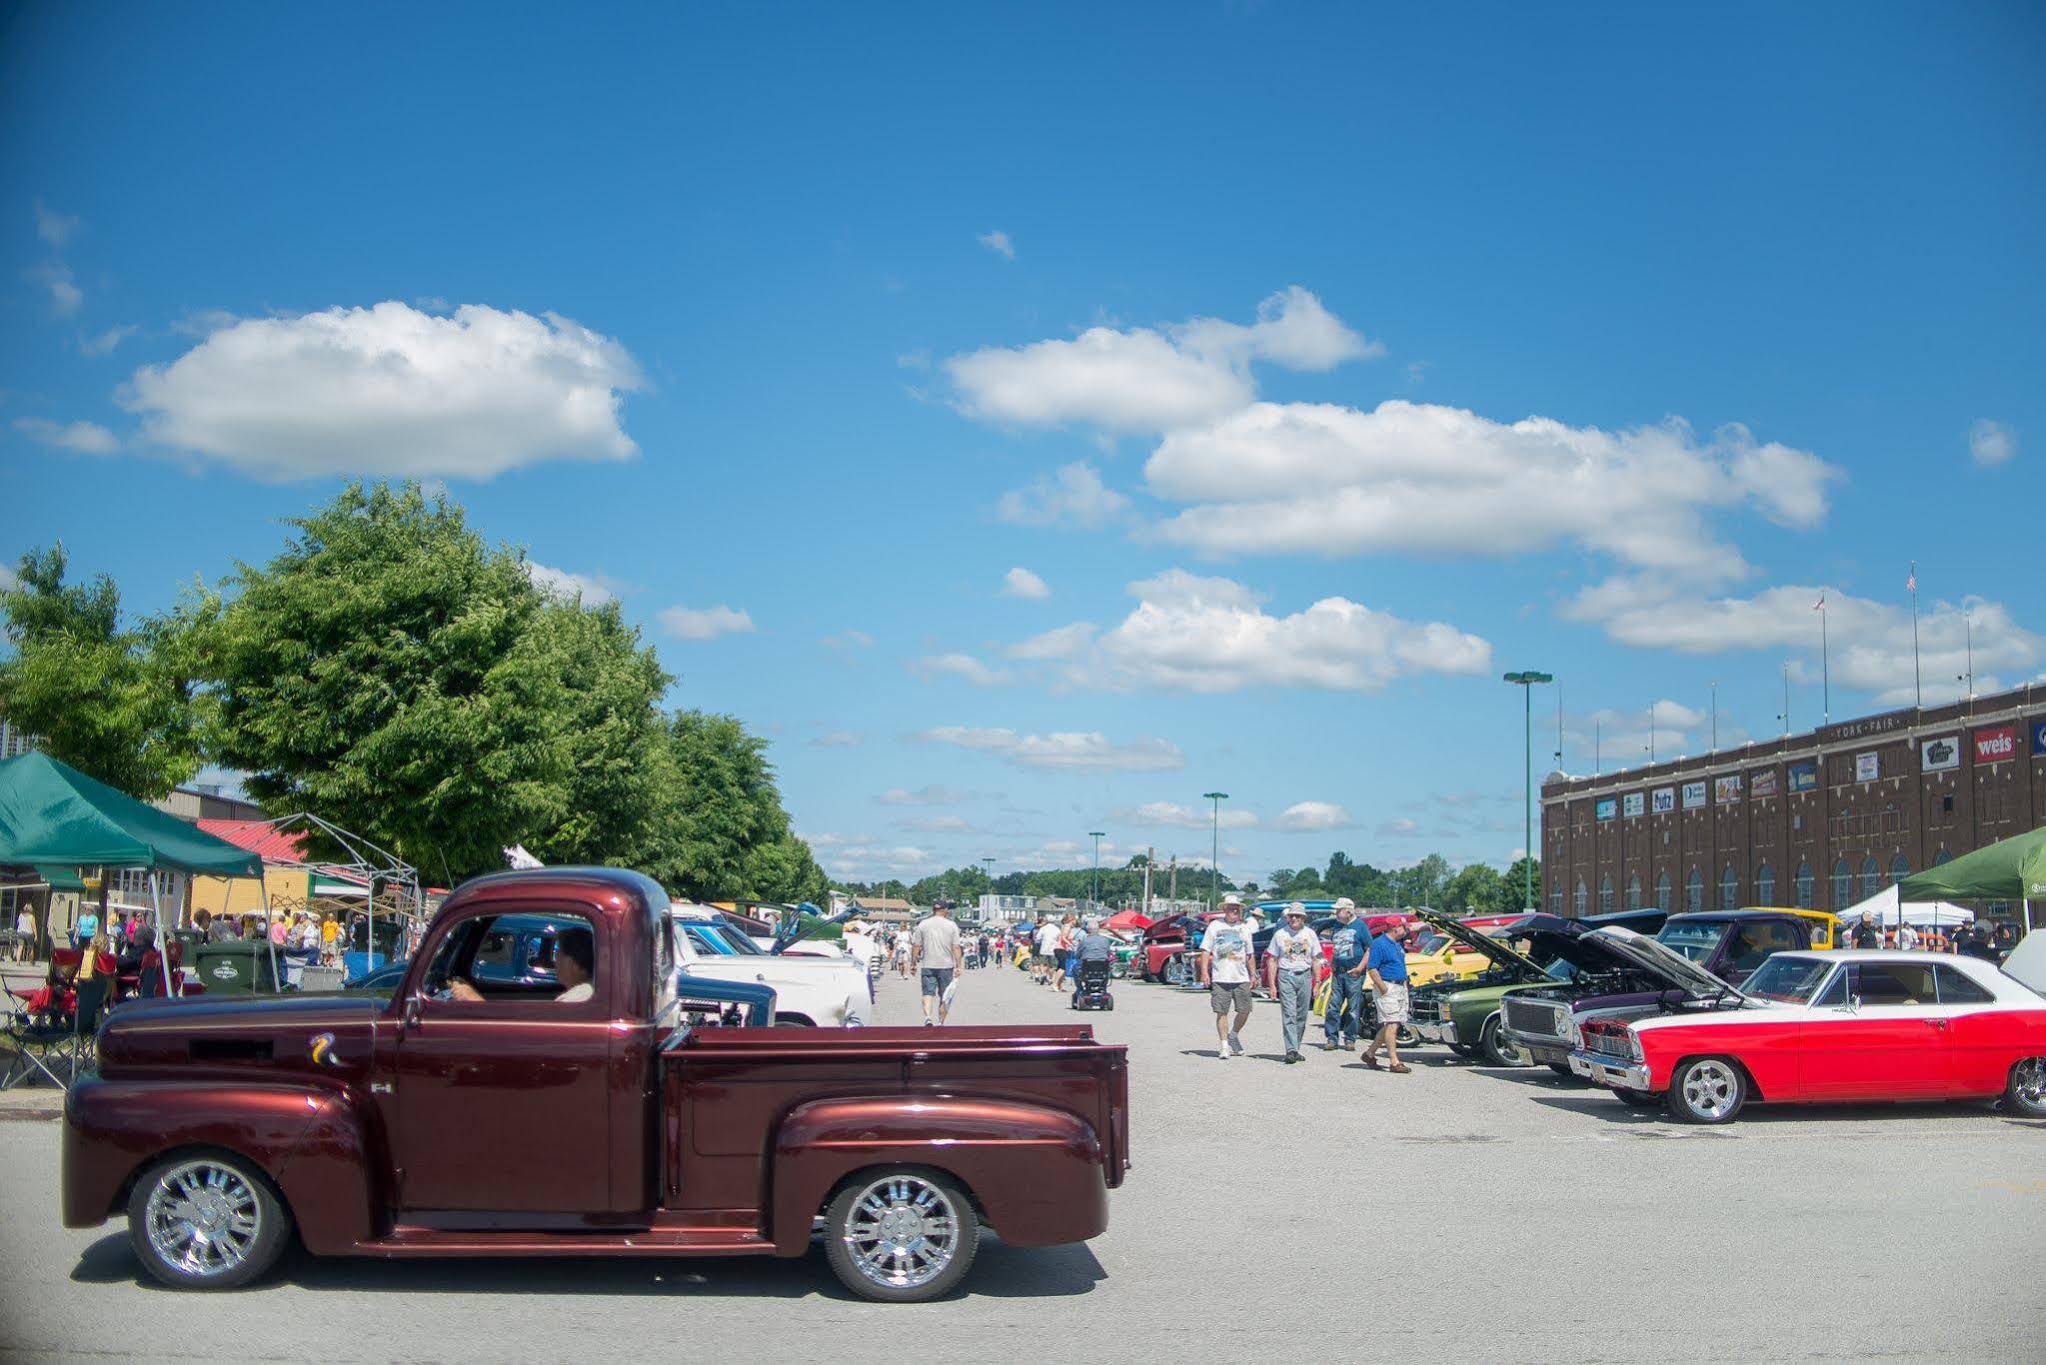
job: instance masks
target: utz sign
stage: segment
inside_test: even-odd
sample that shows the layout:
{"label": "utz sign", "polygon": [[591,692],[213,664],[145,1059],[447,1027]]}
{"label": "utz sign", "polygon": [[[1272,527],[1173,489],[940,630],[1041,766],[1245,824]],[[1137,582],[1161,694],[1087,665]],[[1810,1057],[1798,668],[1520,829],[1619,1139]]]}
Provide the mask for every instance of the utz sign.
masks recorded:
{"label": "utz sign", "polygon": [[1623,815],[1627,818],[1633,818],[1641,816],[1645,809],[1645,797],[1642,792],[1626,793],[1622,798],[1623,804]]}
{"label": "utz sign", "polygon": [[1696,809],[1706,806],[1707,784],[1703,780],[1682,784],[1682,805],[1684,809]]}
{"label": "utz sign", "polygon": [[2019,738],[2016,725],[2009,724],[1977,731],[1973,734],[1974,762],[1978,765],[1996,763],[2017,757],[2019,750]]}
{"label": "utz sign", "polygon": [[1960,761],[1960,745],[1957,737],[1943,737],[1923,742],[1921,746],[1922,770],[1926,772],[1948,771],[1958,768]]}
{"label": "utz sign", "polygon": [[1655,790],[1650,795],[1652,812],[1659,815],[1673,812],[1676,806],[1676,790],[1673,786]]}

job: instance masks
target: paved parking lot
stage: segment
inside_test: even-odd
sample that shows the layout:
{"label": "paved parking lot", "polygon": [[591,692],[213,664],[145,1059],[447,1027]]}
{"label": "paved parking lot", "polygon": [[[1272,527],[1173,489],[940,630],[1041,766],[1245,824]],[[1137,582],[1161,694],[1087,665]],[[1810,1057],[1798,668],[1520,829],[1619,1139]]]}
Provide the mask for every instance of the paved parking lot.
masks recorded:
{"label": "paved parking lot", "polygon": [[[323,1360],[529,1360],[605,1355],[662,1360],[1142,1359],[1467,1360],[2041,1359],[2046,1328],[2046,1127],[1966,1106],[1755,1112],[1730,1129],[1681,1129],[1538,1071],[1494,1072],[1424,1048],[1410,1077],[1373,1072],[1316,1049],[1302,1066],[1280,1065],[1276,1008],[1260,1004],[1246,1059],[1217,1062],[1203,996],[1121,984],[1115,1013],[1084,1016],[1132,1052],[1136,1168],[1114,1200],[1111,1231],[1090,1246],[1027,1252],[989,1243],[963,1297],[904,1309],[848,1299],[817,1255],[800,1262],[381,1263],[292,1259],[275,1280],[231,1298],[171,1294],[141,1282],[119,1227],[70,1233],[55,1226],[56,1125],[35,1120],[0,1123],[0,1354]],[[1011,970],[966,976],[955,1022],[1007,1022],[1064,1016],[1063,1002]],[[914,988],[892,977],[883,987],[884,1022],[914,1018]]]}

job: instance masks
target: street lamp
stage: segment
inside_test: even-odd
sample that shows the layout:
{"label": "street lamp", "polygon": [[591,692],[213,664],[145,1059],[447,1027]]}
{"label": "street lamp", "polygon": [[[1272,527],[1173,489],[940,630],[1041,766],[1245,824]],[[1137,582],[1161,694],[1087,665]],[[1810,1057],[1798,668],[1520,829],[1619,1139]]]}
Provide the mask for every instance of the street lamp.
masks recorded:
{"label": "street lamp", "polygon": [[[992,872],[992,867],[995,860],[992,855],[982,857],[978,860],[985,868],[989,881],[989,898],[993,900],[995,893]],[[990,918],[998,918],[997,911],[991,906],[988,913]]]}
{"label": "street lamp", "polygon": [[1525,908],[1530,914],[1536,909],[1533,884],[1531,744],[1531,693],[1533,685],[1553,683],[1553,675],[1535,671],[1522,671],[1503,674],[1503,681],[1523,687],[1524,697],[1524,830]]}
{"label": "street lamp", "polygon": [[1103,831],[1090,831],[1089,836],[1094,840],[1094,862],[1092,892],[1090,898],[1095,912],[1098,913],[1099,905],[1100,840],[1105,836]]}
{"label": "street lamp", "polygon": [[1212,804],[1211,831],[1211,912],[1218,910],[1219,880],[1219,802],[1228,798],[1228,793],[1217,791],[1202,794],[1204,799],[1209,799]]}

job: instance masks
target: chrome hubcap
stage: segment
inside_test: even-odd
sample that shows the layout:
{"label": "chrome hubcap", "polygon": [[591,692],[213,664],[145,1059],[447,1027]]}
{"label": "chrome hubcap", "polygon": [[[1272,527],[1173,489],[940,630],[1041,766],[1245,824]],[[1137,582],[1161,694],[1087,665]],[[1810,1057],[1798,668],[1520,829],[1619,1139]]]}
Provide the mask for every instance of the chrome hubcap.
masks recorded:
{"label": "chrome hubcap", "polygon": [[960,1213],[946,1193],[920,1177],[900,1174],[876,1181],[861,1190],[854,1200],[842,1240],[853,1263],[869,1281],[891,1288],[913,1288],[926,1285],[943,1273],[958,1251]]}
{"label": "chrome hubcap", "polygon": [[1738,1087],[1738,1078],[1727,1065],[1712,1060],[1693,1066],[1687,1074],[1683,1086],[1683,1093],[1686,1104],[1695,1113],[1703,1117],[1714,1118],[1722,1117],[1732,1110]]}
{"label": "chrome hubcap", "polygon": [[262,1212],[252,1186],[235,1170],[202,1160],[183,1163],[164,1172],[158,1179],[145,1208],[148,1242],[164,1263],[188,1275],[206,1279],[231,1271],[246,1261],[262,1228]]}
{"label": "chrome hubcap", "polygon": [[2046,1105],[2046,1058],[2030,1058],[2018,1064],[2013,1077],[2013,1090],[2017,1098],[2030,1107],[2038,1108]]}

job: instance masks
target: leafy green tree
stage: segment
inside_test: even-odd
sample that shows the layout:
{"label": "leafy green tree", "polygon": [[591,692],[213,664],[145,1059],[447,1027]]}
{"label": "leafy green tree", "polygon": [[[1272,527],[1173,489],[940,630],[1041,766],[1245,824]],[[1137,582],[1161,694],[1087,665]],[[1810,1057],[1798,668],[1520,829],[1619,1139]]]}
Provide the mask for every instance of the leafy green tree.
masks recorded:
{"label": "leafy green tree", "polygon": [[47,752],[96,778],[146,801],[161,797],[199,770],[204,722],[211,701],[196,686],[190,636],[194,623],[211,609],[210,599],[195,595],[173,613],[123,629],[118,587],[103,573],[88,584],[66,583],[67,554],[60,544],[21,556],[16,587],[0,593],[5,636],[15,653],[0,663],[0,710],[16,728],[38,737]]}
{"label": "leafy green tree", "polygon": [[247,774],[247,790],[274,811],[307,810],[386,845],[430,875],[452,878],[502,865],[502,847],[542,831],[558,830],[567,816],[571,755],[561,733],[570,708],[561,664],[537,625],[547,605],[515,553],[486,545],[467,525],[460,508],[411,484],[396,487],[352,485],[314,514],[294,520],[287,548],[262,568],[240,564],[232,582],[238,589],[209,635],[209,665],[220,692],[218,758]]}
{"label": "leafy green tree", "polygon": [[1531,869],[1534,894],[1533,903],[1536,910],[1545,906],[1542,869],[1539,860],[1523,857],[1513,863],[1502,877],[1502,900],[1494,913],[1500,913],[1523,908],[1528,878]]}
{"label": "leafy green tree", "polygon": [[690,710],[675,715],[668,724],[667,743],[674,774],[649,869],[667,885],[699,900],[751,895],[770,900],[818,899],[827,884],[807,845],[793,835],[766,754],[766,740],[747,732],[736,718]]}
{"label": "leafy green tree", "polygon": [[1502,898],[1502,878],[1498,870],[1485,863],[1472,863],[1459,870],[1447,883],[1443,892],[1440,908],[1450,914],[1497,914]]}

